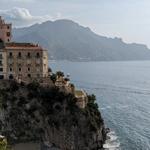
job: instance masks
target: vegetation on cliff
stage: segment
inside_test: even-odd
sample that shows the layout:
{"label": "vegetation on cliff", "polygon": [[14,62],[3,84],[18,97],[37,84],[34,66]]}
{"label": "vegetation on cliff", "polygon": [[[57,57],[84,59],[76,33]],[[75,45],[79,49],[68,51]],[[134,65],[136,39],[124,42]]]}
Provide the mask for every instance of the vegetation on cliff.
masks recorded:
{"label": "vegetation on cliff", "polygon": [[4,82],[0,87],[0,94],[1,114],[0,131],[3,135],[7,137],[8,141],[12,144],[31,141],[42,142],[47,141],[53,144],[59,148],[63,150],[64,149],[85,150],[83,149],[92,150],[102,148],[102,145],[105,139],[105,132],[103,120],[99,111],[98,106],[95,102],[95,95],[89,95],[88,97],[89,101],[85,109],[81,109],[77,107],[76,102],[76,98],[71,94],[66,93],[61,91],[56,87],[42,87],[36,82],[31,83],[27,85],[17,83],[13,81],[2,81]]}

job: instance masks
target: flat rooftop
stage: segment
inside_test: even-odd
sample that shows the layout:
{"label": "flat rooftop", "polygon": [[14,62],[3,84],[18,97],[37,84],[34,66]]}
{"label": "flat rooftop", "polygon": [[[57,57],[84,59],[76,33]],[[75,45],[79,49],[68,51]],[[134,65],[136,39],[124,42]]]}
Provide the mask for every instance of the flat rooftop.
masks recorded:
{"label": "flat rooftop", "polygon": [[5,49],[13,49],[18,50],[16,49],[21,50],[19,49],[23,50],[27,49],[30,50],[28,49],[33,49],[37,50],[35,49],[40,50],[44,50],[42,47],[37,44],[29,43],[22,43],[14,42],[11,42],[3,44],[5,45]]}

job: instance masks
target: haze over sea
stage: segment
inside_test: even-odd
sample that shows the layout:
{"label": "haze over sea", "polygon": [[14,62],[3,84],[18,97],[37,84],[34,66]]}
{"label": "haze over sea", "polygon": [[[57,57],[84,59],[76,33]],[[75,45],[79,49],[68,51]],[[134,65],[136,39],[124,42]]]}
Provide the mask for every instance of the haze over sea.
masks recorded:
{"label": "haze over sea", "polygon": [[[113,131],[111,136],[113,141],[106,143],[110,150],[115,150],[119,149],[124,150],[150,150],[150,61],[137,61],[115,62],[78,62],[58,61],[55,62],[51,62],[49,63],[51,67],[54,72],[60,70],[66,73],[70,74],[71,81],[78,87],[83,89],[90,93],[94,93],[97,97],[98,104],[106,125]],[[120,148],[114,148],[119,146],[120,142]]]}

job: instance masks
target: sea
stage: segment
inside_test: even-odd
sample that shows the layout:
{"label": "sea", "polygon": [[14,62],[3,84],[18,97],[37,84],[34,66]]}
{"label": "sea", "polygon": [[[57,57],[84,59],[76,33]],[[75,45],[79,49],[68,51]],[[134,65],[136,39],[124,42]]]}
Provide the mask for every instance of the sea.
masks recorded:
{"label": "sea", "polygon": [[82,89],[87,91],[88,93],[96,95],[98,105],[106,126],[110,128],[111,132],[107,135],[111,138],[109,138],[104,145],[105,150],[150,150],[150,61],[130,61],[98,62],[80,62],[58,61],[50,61],[49,64],[53,71],[54,72],[59,71],[63,71],[66,75],[70,75],[71,82],[75,84],[78,89]]}

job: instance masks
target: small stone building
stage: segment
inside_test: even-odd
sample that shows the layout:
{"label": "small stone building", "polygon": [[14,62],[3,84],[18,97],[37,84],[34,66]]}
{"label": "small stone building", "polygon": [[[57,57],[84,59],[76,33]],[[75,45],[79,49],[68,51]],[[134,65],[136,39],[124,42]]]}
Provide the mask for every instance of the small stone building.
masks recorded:
{"label": "small stone building", "polygon": [[77,99],[77,103],[76,103],[79,108],[85,108],[88,102],[88,100],[86,92],[85,92],[82,90],[75,90],[75,96]]}

